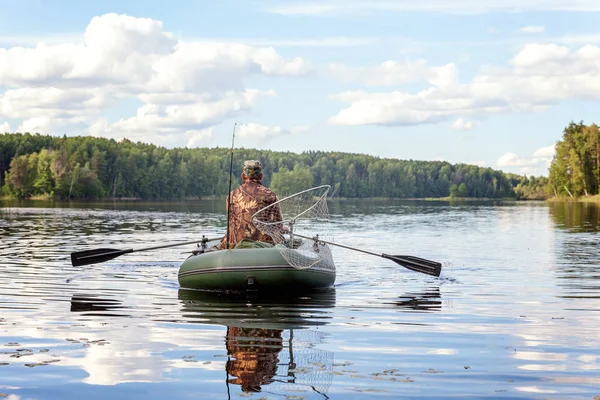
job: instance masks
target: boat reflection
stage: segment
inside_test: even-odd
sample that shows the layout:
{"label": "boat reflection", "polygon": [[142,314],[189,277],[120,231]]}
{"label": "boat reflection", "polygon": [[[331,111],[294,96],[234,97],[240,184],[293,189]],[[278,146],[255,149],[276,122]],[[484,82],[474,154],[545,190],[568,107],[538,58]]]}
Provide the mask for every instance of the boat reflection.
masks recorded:
{"label": "boat reflection", "polygon": [[215,292],[185,289],[181,288],[179,292],[179,298],[183,307],[182,311],[184,319],[189,322],[215,324],[227,326],[254,327],[278,329],[304,328],[308,326],[324,325],[328,323],[331,318],[331,309],[335,306],[336,298],[336,293],[334,288],[298,294],[266,294],[246,292],[234,293]]}
{"label": "boat reflection", "polygon": [[335,307],[335,288],[308,294],[270,297],[258,295],[239,294],[235,295],[180,289],[179,294],[186,320],[226,326],[225,343],[228,358],[225,366],[227,391],[231,397],[230,385],[237,385],[239,390],[243,393],[263,392],[285,397],[302,395],[303,399],[314,398],[327,398],[327,392],[332,380],[333,353],[316,348],[325,335],[307,328],[328,324],[331,317],[327,309]]}

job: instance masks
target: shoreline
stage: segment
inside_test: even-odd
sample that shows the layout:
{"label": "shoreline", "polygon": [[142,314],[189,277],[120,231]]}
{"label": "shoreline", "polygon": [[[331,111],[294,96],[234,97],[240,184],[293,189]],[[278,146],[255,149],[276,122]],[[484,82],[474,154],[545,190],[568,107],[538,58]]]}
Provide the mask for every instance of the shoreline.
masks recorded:
{"label": "shoreline", "polygon": [[553,197],[546,200],[546,201],[550,202],[581,203],[600,203],[600,194],[598,195],[585,196],[575,197],[563,197],[565,196],[557,197]]}
{"label": "shoreline", "polygon": [[[176,199],[152,199],[130,198],[112,198],[96,199],[92,200],[88,199],[82,199],[62,200],[47,196],[36,196],[29,198],[22,199],[6,196],[0,196],[0,201],[25,201],[56,202],[101,203],[160,203],[181,203],[210,200],[225,201],[226,195],[220,196],[213,195],[211,196],[204,196],[196,198]],[[343,197],[329,197],[328,200],[333,201],[388,201],[392,200],[401,201],[447,201],[451,202],[456,201],[481,201],[485,202],[494,201],[544,201],[546,200],[534,199],[498,198],[455,197],[441,197],[437,198],[433,197],[417,198],[376,197],[353,198]],[[598,196],[598,202],[600,202],[600,196]]]}
{"label": "shoreline", "polygon": [[[537,202],[560,203],[596,203],[600,204],[600,193],[599,195],[583,196],[575,198],[567,197],[563,196],[544,199],[532,199],[500,198],[451,197],[443,197],[435,198],[431,197],[419,198],[370,197],[360,198],[334,197],[327,198],[330,201],[421,201],[432,202],[436,201],[453,202]],[[130,198],[108,198],[91,200],[85,199],[59,200],[49,196],[35,196],[30,198],[22,199],[0,195],[0,201],[9,202],[9,201],[16,202],[27,201],[45,203],[57,202],[62,203],[119,203],[123,204],[132,203],[156,204],[179,203],[192,203],[198,201],[225,201],[226,196],[204,196],[196,198],[176,199],[152,199]]]}

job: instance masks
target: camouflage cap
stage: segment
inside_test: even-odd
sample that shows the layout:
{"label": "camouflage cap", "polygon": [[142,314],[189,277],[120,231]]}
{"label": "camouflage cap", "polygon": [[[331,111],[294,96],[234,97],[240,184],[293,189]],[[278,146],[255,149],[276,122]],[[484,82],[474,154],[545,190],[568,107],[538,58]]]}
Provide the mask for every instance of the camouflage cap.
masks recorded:
{"label": "camouflage cap", "polygon": [[260,161],[256,160],[246,160],[244,163],[242,171],[249,178],[257,178],[262,172],[262,165]]}

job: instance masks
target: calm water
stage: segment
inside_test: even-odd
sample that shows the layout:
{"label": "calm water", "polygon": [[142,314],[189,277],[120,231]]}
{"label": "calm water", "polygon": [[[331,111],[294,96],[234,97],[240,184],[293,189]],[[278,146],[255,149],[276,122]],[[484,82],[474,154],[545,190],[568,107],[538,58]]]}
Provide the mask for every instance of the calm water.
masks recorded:
{"label": "calm water", "polygon": [[365,249],[394,254],[411,254],[443,262],[442,277],[436,278],[409,271],[388,260],[339,248],[332,249],[339,269],[335,289],[316,295],[285,299],[224,297],[179,289],[176,270],[193,246],[130,254],[102,264],[73,268],[69,261],[70,252],[97,247],[138,248],[223,234],[226,221],[221,201],[190,204],[94,204],[0,203],[0,395],[10,399],[120,399],[189,398],[318,399],[451,397],[592,399],[600,394],[600,296],[599,209],[594,205],[547,204],[541,203],[331,202],[334,240]]}

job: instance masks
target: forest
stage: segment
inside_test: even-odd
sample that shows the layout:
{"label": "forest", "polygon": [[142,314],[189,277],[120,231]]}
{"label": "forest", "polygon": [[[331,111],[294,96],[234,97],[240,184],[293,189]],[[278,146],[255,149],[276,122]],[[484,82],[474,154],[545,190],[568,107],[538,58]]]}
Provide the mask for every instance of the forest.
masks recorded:
{"label": "forest", "polygon": [[547,191],[553,197],[571,197],[575,198],[599,194],[600,182],[600,129],[596,124],[586,125],[582,122],[578,123],[571,122],[564,130],[562,139],[556,143],[554,157],[550,166]]}
{"label": "forest", "polygon": [[[145,143],[86,136],[63,137],[25,133],[0,133],[0,185],[3,195],[18,198],[183,200],[212,196],[226,196],[229,186],[230,148],[167,148]],[[331,197],[350,198],[489,198],[542,199],[546,197],[547,178],[522,176],[467,164],[452,164],[441,161],[422,161],[375,157],[370,155],[338,152],[310,151],[299,153],[237,148],[234,152],[233,188],[240,184],[241,165],[245,159],[259,159],[263,164],[263,184],[272,188],[281,197],[318,185],[328,184],[332,186]],[[598,180],[585,183],[569,184],[570,191],[580,187],[592,191],[598,189]],[[589,159],[597,177],[598,151]]]}

